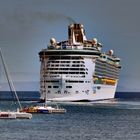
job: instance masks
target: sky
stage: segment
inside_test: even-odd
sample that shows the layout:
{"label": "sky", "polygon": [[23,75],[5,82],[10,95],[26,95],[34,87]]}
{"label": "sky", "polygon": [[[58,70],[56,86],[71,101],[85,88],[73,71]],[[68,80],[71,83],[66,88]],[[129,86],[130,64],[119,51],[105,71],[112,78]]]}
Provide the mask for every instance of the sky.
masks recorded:
{"label": "sky", "polygon": [[[111,49],[114,50],[115,55],[121,58],[121,62],[122,68],[120,72],[120,77],[117,89],[117,91],[140,91],[140,65],[139,61],[140,57],[140,15],[139,17],[140,10],[139,6],[140,2],[139,0],[56,0],[0,0],[0,46],[2,50],[9,71],[17,90],[39,90],[39,81],[40,65],[38,53],[41,49],[46,48],[49,41],[51,37],[55,37],[57,41],[66,40],[68,36],[67,35],[67,26],[74,22],[83,24],[85,29],[87,38],[91,39],[95,37],[103,44],[103,50],[101,51],[107,52]],[[4,89],[6,85],[2,83],[6,82],[2,70],[2,65],[0,62],[0,84],[1,82],[0,90]]]}

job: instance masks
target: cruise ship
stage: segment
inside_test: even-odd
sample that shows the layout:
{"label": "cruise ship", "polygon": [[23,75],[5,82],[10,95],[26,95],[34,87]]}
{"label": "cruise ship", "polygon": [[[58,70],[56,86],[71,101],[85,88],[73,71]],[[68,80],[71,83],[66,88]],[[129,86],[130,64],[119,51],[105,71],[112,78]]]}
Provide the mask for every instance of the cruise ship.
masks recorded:
{"label": "cruise ship", "polygon": [[114,98],[119,78],[119,72],[121,67],[120,63],[120,59],[113,54],[113,50],[110,50],[106,53],[101,51],[102,47],[102,44],[98,42],[99,41],[95,38],[88,40],[85,34],[84,25],[75,23],[68,26],[68,40],[65,41],[57,42],[55,38],[51,38],[48,46],[44,49],[39,52],[39,56],[41,64],[40,69],[40,100],[59,101],[92,101],[110,99]]}

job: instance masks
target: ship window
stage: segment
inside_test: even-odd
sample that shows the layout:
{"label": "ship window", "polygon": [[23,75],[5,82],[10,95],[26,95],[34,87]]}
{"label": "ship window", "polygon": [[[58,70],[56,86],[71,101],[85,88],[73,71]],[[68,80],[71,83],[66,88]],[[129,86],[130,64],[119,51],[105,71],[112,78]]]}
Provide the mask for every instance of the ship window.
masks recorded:
{"label": "ship window", "polygon": [[66,86],[66,88],[72,88],[72,86]]}
{"label": "ship window", "polygon": [[84,81],[79,81],[71,80],[73,81],[69,80],[66,80],[66,83],[84,83]]}
{"label": "ship window", "polygon": [[65,90],[64,93],[65,94],[67,94],[69,92]]}
{"label": "ship window", "polygon": [[73,61],[73,63],[80,63],[80,61]]}
{"label": "ship window", "polygon": [[60,82],[58,80],[54,80],[52,81],[51,79],[50,81],[46,81],[44,82],[51,83],[55,83]]}
{"label": "ship window", "polygon": [[75,91],[76,94],[80,93],[78,92],[80,91]]}
{"label": "ship window", "polygon": [[[85,74],[85,72],[71,72],[62,71],[58,72],[47,72],[50,74]],[[45,81],[48,82],[55,82],[53,81]]]}
{"label": "ship window", "polygon": [[60,88],[57,86],[53,86],[53,88]]}
{"label": "ship window", "polygon": [[52,56],[54,57],[50,57],[49,60],[54,60],[58,59],[56,60],[60,59],[62,60],[65,59],[69,59],[67,60],[71,59],[75,59],[79,60],[80,59],[84,59],[82,57],[76,56]]}
{"label": "ship window", "polygon": [[48,86],[48,88],[51,88],[51,86]]}
{"label": "ship window", "polygon": [[85,81],[85,83],[90,83],[90,81]]}
{"label": "ship window", "polygon": [[72,65],[72,67],[79,67],[81,65]]}
{"label": "ship window", "polygon": [[84,83],[84,81],[79,81],[79,83]]}
{"label": "ship window", "polygon": [[83,68],[81,68],[79,69],[84,71],[86,69]]}

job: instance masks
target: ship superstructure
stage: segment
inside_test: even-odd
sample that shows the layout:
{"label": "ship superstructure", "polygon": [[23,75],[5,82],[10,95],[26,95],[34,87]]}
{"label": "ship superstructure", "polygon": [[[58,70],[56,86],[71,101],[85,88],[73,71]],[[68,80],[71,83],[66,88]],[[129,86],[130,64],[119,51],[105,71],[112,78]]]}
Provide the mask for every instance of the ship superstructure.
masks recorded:
{"label": "ship superstructure", "polygon": [[120,59],[113,55],[113,50],[111,50],[107,53],[102,53],[101,51],[102,45],[98,42],[96,38],[89,40],[86,39],[85,32],[82,24],[71,24],[68,28],[68,40],[59,42],[57,42],[55,38],[51,38],[50,43],[47,48],[39,52],[40,59],[41,63],[40,74],[40,91],[42,101],[47,97],[47,100],[56,101],[89,101],[107,99],[114,98],[114,96],[116,89],[119,77],[119,71],[121,67],[120,64]]}

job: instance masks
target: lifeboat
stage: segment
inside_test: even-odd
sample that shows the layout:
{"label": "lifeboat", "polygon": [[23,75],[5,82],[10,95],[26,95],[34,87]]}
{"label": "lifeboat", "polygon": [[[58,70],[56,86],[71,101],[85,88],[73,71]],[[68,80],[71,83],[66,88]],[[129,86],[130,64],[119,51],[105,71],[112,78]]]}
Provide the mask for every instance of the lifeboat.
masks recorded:
{"label": "lifeboat", "polygon": [[104,78],[106,79],[102,79],[103,83],[110,85],[115,85],[116,81],[117,80],[112,79],[108,79]]}

